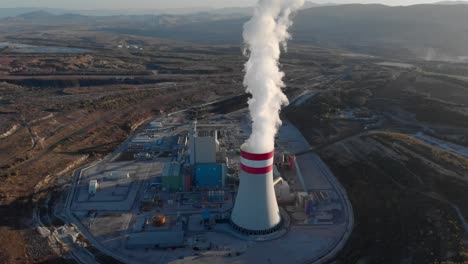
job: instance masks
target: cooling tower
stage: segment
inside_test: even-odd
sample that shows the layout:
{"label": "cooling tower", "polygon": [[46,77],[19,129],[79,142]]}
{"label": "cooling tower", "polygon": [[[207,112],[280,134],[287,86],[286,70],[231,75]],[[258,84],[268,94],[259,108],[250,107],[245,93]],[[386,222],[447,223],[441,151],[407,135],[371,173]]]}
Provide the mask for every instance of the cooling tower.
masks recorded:
{"label": "cooling tower", "polygon": [[237,230],[247,234],[258,235],[268,234],[274,232],[280,228],[281,219],[275,195],[273,180],[273,167],[274,151],[259,154],[247,149],[245,144],[241,146],[241,160],[240,183],[234,207],[231,216],[231,223]]}

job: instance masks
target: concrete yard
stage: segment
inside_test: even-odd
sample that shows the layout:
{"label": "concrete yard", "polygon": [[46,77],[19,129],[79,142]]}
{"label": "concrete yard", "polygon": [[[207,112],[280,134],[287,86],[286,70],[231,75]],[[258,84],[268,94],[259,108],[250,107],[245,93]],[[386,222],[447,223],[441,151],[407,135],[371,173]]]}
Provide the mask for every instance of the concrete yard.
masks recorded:
{"label": "concrete yard", "polygon": [[[77,187],[77,193],[72,205],[72,210],[76,211],[95,210],[114,211],[130,210],[135,200],[137,193],[142,185],[143,181],[154,178],[159,177],[162,171],[163,164],[150,162],[113,162],[111,163],[101,163],[83,170],[81,172]],[[130,173],[131,179],[105,180],[106,175],[115,171],[124,171]],[[88,184],[91,179],[97,179],[99,182],[99,191],[91,197],[88,193]]]}

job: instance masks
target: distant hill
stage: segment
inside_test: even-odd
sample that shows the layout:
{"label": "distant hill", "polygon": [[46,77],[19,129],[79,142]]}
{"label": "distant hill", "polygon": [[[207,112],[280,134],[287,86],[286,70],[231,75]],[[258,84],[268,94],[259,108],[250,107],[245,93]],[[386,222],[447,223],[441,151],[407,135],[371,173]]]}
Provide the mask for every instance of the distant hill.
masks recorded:
{"label": "distant hill", "polygon": [[[188,15],[198,13],[227,14],[238,14],[249,15],[252,13],[253,7],[239,7],[217,8],[207,7],[199,6],[201,7],[189,8],[180,8],[158,9],[135,9],[123,10],[108,8],[110,9],[69,10],[53,8],[28,7],[22,8],[0,8],[0,18],[20,16],[24,14],[35,12],[46,12],[57,15],[70,14],[77,14],[89,16],[108,16],[131,15],[160,15],[164,14],[173,15]],[[332,3],[322,4],[317,4],[310,1],[306,1],[303,8],[309,8],[323,6],[336,5]]]}
{"label": "distant hill", "polygon": [[[440,52],[445,55],[468,56],[468,5],[418,5],[393,7],[375,4],[370,5],[358,4],[344,5],[324,6],[302,10],[296,15],[292,29],[293,41],[325,46],[351,49],[369,53],[379,53],[386,52],[391,54],[398,49],[399,53],[403,50],[412,54],[422,57],[429,51],[436,54]],[[214,24],[208,17],[200,17],[190,23],[174,24],[167,27],[160,25],[153,27],[145,25],[104,29],[123,33],[136,34],[208,43],[241,43],[241,36],[242,26],[249,17],[245,17],[223,19],[219,16]]]}
{"label": "distant hill", "polygon": [[[229,8],[213,9],[207,12],[210,12],[208,13],[225,14],[240,14],[251,15],[253,11],[254,7],[233,7]],[[319,4],[311,2],[312,1],[305,1],[305,2],[302,8],[303,9],[304,9],[327,6],[337,5],[339,4],[331,3]]]}
{"label": "distant hill", "polygon": [[61,14],[66,13],[66,11],[62,9],[47,8],[31,7],[28,7],[24,8],[0,8],[0,18],[11,17],[19,16],[20,15],[35,12],[41,12],[41,11],[53,14]]}
{"label": "distant hill", "polygon": [[340,4],[333,3],[329,3],[319,4],[309,1],[305,1],[304,5],[303,5],[302,9],[305,9],[317,7],[330,6],[338,5]]}
{"label": "distant hill", "polygon": [[468,1],[443,1],[434,3],[432,4],[436,5],[468,5]]}
{"label": "distant hill", "polygon": [[51,13],[46,11],[40,10],[36,10],[38,11],[34,11],[18,15],[18,17],[26,19],[40,19],[49,18],[55,15]]}
{"label": "distant hill", "polygon": [[[459,56],[468,56],[468,5],[462,4],[432,4],[395,7],[375,4],[351,4],[349,5],[337,5],[319,6],[303,9],[296,15],[292,29],[293,41],[299,43],[307,43],[320,46],[350,49],[357,52],[392,56],[396,54],[413,55],[430,59],[441,57],[448,59]],[[47,10],[43,12],[38,10],[19,16],[24,20],[31,20],[32,24],[51,25],[56,26],[65,25],[84,24],[99,31],[148,36],[196,42],[223,44],[242,44],[242,25],[248,20],[252,11],[250,8],[229,8],[210,10],[182,15],[168,14],[97,16],[85,16],[74,14],[63,14],[55,15]],[[316,5],[308,2],[309,7]]]}
{"label": "distant hill", "polygon": [[468,54],[468,5],[416,5],[404,7],[392,7],[381,5],[340,5],[307,9],[302,11],[296,18],[293,30],[293,36],[297,41],[357,48],[362,48],[368,52],[370,47],[376,50],[383,48],[387,50],[394,48],[404,48],[411,52],[422,56],[429,49],[450,54],[463,55]]}

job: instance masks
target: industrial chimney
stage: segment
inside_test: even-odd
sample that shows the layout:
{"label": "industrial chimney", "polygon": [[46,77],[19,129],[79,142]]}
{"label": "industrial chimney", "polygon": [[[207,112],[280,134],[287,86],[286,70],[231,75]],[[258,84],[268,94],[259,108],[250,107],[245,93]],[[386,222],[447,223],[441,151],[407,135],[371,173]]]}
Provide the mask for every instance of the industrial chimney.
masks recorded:
{"label": "industrial chimney", "polygon": [[273,180],[273,168],[274,150],[266,153],[255,153],[255,151],[248,148],[246,144],[241,145],[241,160],[240,183],[234,207],[231,216],[231,223],[237,230],[247,234],[258,235],[273,233],[281,227],[281,219],[275,195]]}

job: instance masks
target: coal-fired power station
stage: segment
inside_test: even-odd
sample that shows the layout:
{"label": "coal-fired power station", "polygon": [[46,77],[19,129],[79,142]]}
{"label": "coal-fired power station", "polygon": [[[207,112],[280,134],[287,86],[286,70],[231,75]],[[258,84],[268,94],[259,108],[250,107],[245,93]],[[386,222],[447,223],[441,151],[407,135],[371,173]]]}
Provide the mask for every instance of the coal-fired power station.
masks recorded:
{"label": "coal-fired power station", "polygon": [[263,235],[275,232],[281,227],[281,218],[275,194],[273,179],[274,150],[266,153],[256,153],[256,151],[248,149],[247,144],[241,145],[241,170],[239,175],[240,181],[239,187],[234,207],[231,216],[231,224],[239,231],[251,235]]}

